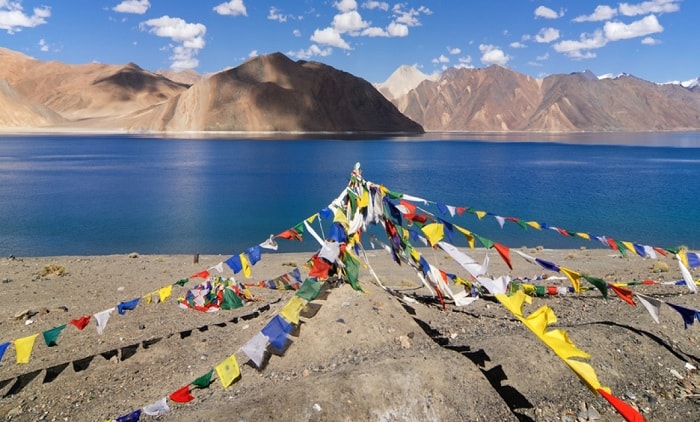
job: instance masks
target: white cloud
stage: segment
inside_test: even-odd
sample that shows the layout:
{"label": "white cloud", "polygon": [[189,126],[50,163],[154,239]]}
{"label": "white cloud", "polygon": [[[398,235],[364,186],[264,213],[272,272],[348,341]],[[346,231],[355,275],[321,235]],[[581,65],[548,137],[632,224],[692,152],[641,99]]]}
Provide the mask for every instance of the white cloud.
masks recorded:
{"label": "white cloud", "polygon": [[352,11],[357,9],[357,2],[354,0],[341,0],[333,4],[340,11],[344,13],[347,12]]}
{"label": "white cloud", "polygon": [[47,6],[38,7],[33,9],[33,15],[25,14],[19,1],[0,0],[0,30],[6,30],[10,35],[20,31],[24,28],[32,28],[47,23],[46,19],[51,16],[51,9]]}
{"label": "white cloud", "polygon": [[213,8],[214,11],[221,15],[228,15],[235,16],[240,15],[247,16],[247,11],[245,6],[242,0],[230,0],[232,1],[222,3],[218,5]]}
{"label": "white cloud", "polygon": [[472,57],[468,55],[464,57],[460,57],[458,60],[459,64],[454,67],[465,67],[472,68],[475,66],[471,65],[472,59]]}
{"label": "white cloud", "polygon": [[456,48],[446,47],[449,54],[452,55],[457,55],[461,53],[461,49],[460,48]]}
{"label": "white cloud", "polygon": [[661,44],[661,41],[653,38],[651,37],[646,37],[641,40],[641,42],[642,44],[647,45],[656,45]]}
{"label": "white cloud", "polygon": [[481,58],[481,62],[488,65],[497,64],[503,66],[507,64],[511,57],[505,54],[501,49],[496,46],[490,45],[482,44],[478,46],[482,54]]}
{"label": "white cloud", "polygon": [[176,70],[189,69],[197,67],[199,63],[196,57],[198,53],[205,45],[204,36],[206,33],[206,26],[200,23],[189,23],[180,18],[172,18],[166,15],[159,18],[150,19],[141,23],[140,28],[160,37],[169,38],[174,42],[180,44],[171,48],[173,53],[170,59],[172,61],[171,68]]}
{"label": "white cloud", "polygon": [[540,56],[537,56],[536,59],[538,61],[544,61],[549,59],[549,54],[547,51],[546,53]]}
{"label": "white cloud", "polygon": [[443,63],[449,63],[450,61],[450,59],[444,55],[442,54],[438,57],[433,59],[432,62],[432,63],[436,64]]}
{"label": "white cloud", "polygon": [[116,6],[112,8],[113,11],[121,13],[143,14],[151,7],[149,0],[124,0]]}
{"label": "white cloud", "polygon": [[652,0],[650,1],[645,1],[639,4],[619,3],[619,9],[620,13],[626,16],[633,16],[651,13],[669,13],[676,12],[680,10],[679,0]]}
{"label": "white cloud", "polygon": [[396,37],[403,37],[408,36],[409,30],[407,25],[395,22],[391,22],[387,28],[387,32],[389,36]]}
{"label": "white cloud", "polygon": [[540,6],[535,9],[534,13],[536,17],[538,17],[548,19],[556,19],[562,17],[564,14],[563,10],[559,13],[558,13],[551,9],[547,7],[543,6]]}
{"label": "white cloud", "polygon": [[253,58],[259,56],[258,50],[253,50],[248,54],[248,58]]}
{"label": "white cloud", "polygon": [[408,10],[404,10],[405,4],[397,3],[392,9],[395,19],[395,23],[403,24],[409,27],[413,27],[422,25],[419,19],[421,14],[430,15],[432,14],[432,11],[428,8],[424,6],[421,6],[417,9],[412,8]]}
{"label": "white cloud", "polygon": [[572,20],[575,22],[589,22],[609,20],[610,19],[617,15],[617,10],[606,5],[598,5],[594,11],[591,15],[582,15],[577,17]]}
{"label": "white cloud", "polygon": [[658,21],[655,15],[649,15],[628,25],[621,22],[606,22],[604,26],[605,37],[609,40],[614,41],[623,39],[627,39],[645,36],[650,34],[662,32],[663,28]]}
{"label": "white cloud", "polygon": [[581,34],[581,35],[578,41],[572,40],[567,40],[561,41],[553,45],[554,50],[558,52],[563,53],[572,58],[582,59],[583,58],[592,58],[596,56],[589,51],[583,54],[582,50],[590,50],[604,47],[608,41],[601,30],[597,30],[592,34]]}
{"label": "white cloud", "polygon": [[509,46],[512,48],[526,48],[527,46],[527,45],[521,42],[512,42]]}
{"label": "white cloud", "polygon": [[315,56],[319,56],[324,57],[329,56],[332,52],[332,48],[328,48],[322,49],[313,43],[307,50],[301,49],[295,52],[291,51],[287,53],[288,56],[296,58],[302,60],[307,60]]}
{"label": "white cloud", "polygon": [[534,38],[536,42],[541,43],[549,43],[558,39],[559,39],[560,35],[559,30],[549,27],[551,28],[542,28],[539,32]]}
{"label": "white cloud", "polygon": [[363,29],[368,27],[369,23],[363,20],[360,14],[356,10],[352,10],[334,16],[332,26],[335,30],[341,34],[345,33],[349,33],[352,35],[356,35]]}
{"label": "white cloud", "polygon": [[298,29],[294,29],[292,33],[294,37],[301,37],[301,31]]}
{"label": "white cloud", "polygon": [[271,5],[267,18],[268,20],[272,20],[277,21],[281,23],[283,23],[287,21],[289,16],[279,13],[282,10],[272,6]]}
{"label": "white cloud", "polygon": [[335,28],[329,27],[321,30],[316,29],[310,39],[313,42],[323,45],[327,45],[340,48],[347,50],[351,49],[350,45],[343,39],[338,31]]}
{"label": "white cloud", "polygon": [[40,51],[44,52],[48,52],[49,50],[49,46],[43,38],[39,40],[39,43]]}
{"label": "white cloud", "polygon": [[362,7],[371,10],[375,9],[379,9],[384,11],[388,11],[389,9],[389,5],[387,2],[373,1],[367,1],[363,3],[362,2]]}
{"label": "white cloud", "polygon": [[388,32],[381,28],[375,27],[371,27],[363,30],[361,33],[362,36],[375,37],[386,37],[390,36]]}

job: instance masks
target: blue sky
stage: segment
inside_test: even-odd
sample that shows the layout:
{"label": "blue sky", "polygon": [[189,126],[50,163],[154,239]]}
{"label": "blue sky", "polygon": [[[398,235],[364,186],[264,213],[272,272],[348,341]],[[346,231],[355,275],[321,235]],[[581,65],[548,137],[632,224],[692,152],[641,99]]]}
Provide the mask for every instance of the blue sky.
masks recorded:
{"label": "blue sky", "polygon": [[55,60],[75,64],[94,62],[117,64],[133,62],[148,70],[192,68],[203,74],[237,66],[254,55],[281,52],[292,58],[319,61],[374,82],[382,82],[401,65],[415,65],[425,73],[440,72],[449,67],[462,66],[479,68],[499,64],[534,77],[591,69],[596,75],[627,73],[655,82],[682,81],[700,76],[700,0],[652,0],[627,2],[536,0],[432,0],[392,2],[359,0],[297,1],[218,0],[210,1],[140,0],[0,0],[0,46],[21,52],[41,60]]}

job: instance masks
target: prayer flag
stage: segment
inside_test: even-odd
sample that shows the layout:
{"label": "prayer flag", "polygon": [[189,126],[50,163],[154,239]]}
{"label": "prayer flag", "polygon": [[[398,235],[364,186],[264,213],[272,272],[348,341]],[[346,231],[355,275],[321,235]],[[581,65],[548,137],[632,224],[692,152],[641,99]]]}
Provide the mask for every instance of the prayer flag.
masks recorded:
{"label": "prayer flag", "polygon": [[480,221],[487,213],[483,211],[475,211],[475,213],[477,216]]}
{"label": "prayer flag", "polygon": [[2,361],[2,359],[7,349],[11,343],[10,342],[6,342],[2,344],[0,344],[0,361]]}
{"label": "prayer flag", "polygon": [[126,310],[131,310],[135,309],[139,302],[140,298],[136,298],[129,301],[124,301],[119,303],[117,307],[118,312],[120,315],[124,315]]}
{"label": "prayer flag", "polygon": [[261,333],[269,339],[270,345],[279,351],[283,351],[286,346],[288,338],[287,336],[292,330],[292,325],[279,315],[275,315],[261,331]]}
{"label": "prayer flag", "polygon": [[317,255],[312,256],[312,267],[309,273],[309,277],[328,278],[332,265],[328,262],[321,258]]}
{"label": "prayer flag", "polygon": [[269,340],[262,332],[259,332],[249,340],[241,347],[241,351],[253,362],[258,369],[262,369]]}
{"label": "prayer flag", "polygon": [[555,264],[551,262],[539,258],[535,258],[535,261],[541,266],[545,269],[556,272],[560,272],[560,267]]}
{"label": "prayer flag", "polygon": [[645,308],[649,313],[654,321],[659,325],[659,319],[661,307],[661,301],[651,297],[637,293],[635,294]]}
{"label": "prayer flag", "polygon": [[575,235],[586,240],[590,240],[590,235],[587,233],[580,232],[576,232]]}
{"label": "prayer flag", "polygon": [[308,301],[314,300],[318,295],[322,284],[310,278],[307,278],[301,285],[295,295],[299,297]]}
{"label": "prayer flag", "polygon": [[349,250],[345,250],[343,257],[344,271],[348,281],[354,290],[358,291],[362,290],[358,282],[359,280],[359,276],[360,262]]}
{"label": "prayer flag", "polygon": [[581,289],[580,288],[580,284],[581,274],[577,272],[564,267],[559,266],[560,269],[571,282],[572,285],[575,293],[580,293]]}
{"label": "prayer flag", "polygon": [[482,237],[474,233],[474,235],[482,244],[486,249],[490,249],[490,248],[494,247],[494,242],[488,239]]}
{"label": "prayer flag", "polygon": [[475,245],[475,239],[472,233],[468,230],[456,225],[453,226],[464,235],[467,239],[469,245],[471,249],[474,249]]}
{"label": "prayer flag", "polygon": [[329,239],[333,240],[338,243],[342,243],[347,242],[347,234],[345,228],[342,224],[338,222],[334,222],[331,226],[329,231],[328,238]]}
{"label": "prayer flag", "polygon": [[631,290],[616,286],[612,284],[608,284],[608,285],[616,294],[619,298],[633,306],[637,306],[633,299],[632,296],[632,292]]}
{"label": "prayer flag", "polygon": [[189,384],[182,387],[169,395],[169,398],[174,401],[180,403],[186,403],[194,399],[194,397],[191,393],[190,386]]}
{"label": "prayer flag", "polygon": [[82,331],[89,323],[91,318],[91,315],[87,315],[76,319],[71,320],[69,323],[73,325],[78,329]]}
{"label": "prayer flag", "polygon": [[111,308],[94,314],[96,321],[96,327],[98,335],[102,335],[110,317],[115,308]]}
{"label": "prayer flag", "polygon": [[210,272],[208,270],[204,270],[200,272],[192,275],[188,278],[199,278],[206,279],[210,276]]}
{"label": "prayer flag", "polygon": [[582,275],[582,277],[592,284],[599,290],[600,290],[604,298],[607,298],[607,293],[608,287],[607,283],[603,280],[602,279],[586,275]]}
{"label": "prayer flag", "polygon": [[289,228],[291,229],[286,230],[275,236],[281,238],[289,240],[295,240],[302,241],[302,237],[301,236],[294,228]]}
{"label": "prayer flag", "polygon": [[233,289],[229,287],[224,287],[222,295],[222,302],[221,300],[220,308],[224,310],[229,310],[239,308],[243,306],[243,302]]}
{"label": "prayer flag", "polygon": [[246,278],[250,278],[251,276],[251,270],[249,262],[245,253],[242,253],[239,255],[242,266],[243,273]]}
{"label": "prayer flag", "polygon": [[170,411],[170,409],[166,401],[166,397],[163,398],[151,404],[144,406],[143,411],[146,415],[153,416],[159,416],[164,414]]}
{"label": "prayer flag", "polygon": [[254,245],[256,246],[251,247],[246,250],[246,254],[247,254],[251,265],[255,265],[261,258],[261,249],[259,245]]}
{"label": "prayer flag", "polygon": [[498,216],[494,216],[500,226],[501,230],[504,227],[505,219],[504,217]]}
{"label": "prayer flag", "polygon": [[289,301],[280,311],[279,314],[285,319],[291,323],[295,324],[299,324],[299,315],[301,310],[304,306],[305,302],[297,296],[295,294]]}
{"label": "prayer flag", "polygon": [[686,330],[690,325],[693,325],[695,318],[697,312],[693,309],[687,308],[680,305],[673,304],[668,302],[665,303],[678,312],[682,317],[684,322],[684,326]]}
{"label": "prayer flag", "polygon": [[56,342],[61,332],[66,327],[66,323],[62,325],[54,328],[43,332],[43,337],[46,344],[49,347],[55,346],[57,344]]}
{"label": "prayer flag", "polygon": [[189,282],[189,278],[185,278],[173,283],[180,286],[181,287],[182,287],[187,283]]}
{"label": "prayer flag", "polygon": [[215,368],[219,379],[224,388],[229,387],[240,375],[240,370],[238,364],[236,360],[235,355],[232,354],[227,358],[216,366]]}
{"label": "prayer flag", "polygon": [[195,379],[191,384],[198,388],[208,388],[211,382],[212,375],[214,370],[213,369],[211,370],[205,374]]}
{"label": "prayer flag", "polygon": [[159,301],[162,303],[170,297],[172,293],[172,285],[170,285],[162,288],[157,291],[159,297]]}
{"label": "prayer flag", "polygon": [[643,245],[640,245],[635,243],[631,246],[633,246],[635,253],[642,257],[646,257],[647,256],[646,249]]}
{"label": "prayer flag", "polygon": [[36,339],[39,334],[34,334],[29,336],[14,340],[13,343],[16,349],[16,364],[25,363],[29,363],[32,350]]}
{"label": "prayer flag", "polygon": [[243,267],[240,259],[240,255],[236,255],[229,257],[225,262],[231,269],[234,273],[235,275],[243,269]]}
{"label": "prayer flag", "polygon": [[259,245],[262,248],[273,250],[278,250],[278,245],[274,239],[274,235],[270,235],[269,239],[268,239]]}
{"label": "prayer flag", "polygon": [[692,252],[688,252],[687,251],[686,256],[688,262],[688,266],[691,268],[695,268],[700,266],[700,256],[696,253]]}
{"label": "prayer flag", "polygon": [[510,249],[506,246],[496,242],[494,242],[494,246],[495,248],[499,254],[503,259],[511,270],[512,270],[512,266],[509,253],[510,253]]}
{"label": "prayer flag", "polygon": [[322,245],[322,247],[318,254],[319,257],[324,259],[329,262],[335,262],[339,256],[340,252],[340,243],[333,241],[325,241]]}
{"label": "prayer flag", "polygon": [[141,409],[137,409],[127,414],[121,416],[116,419],[116,422],[137,422],[139,419],[141,415],[142,410]]}
{"label": "prayer flag", "polygon": [[689,271],[682,261],[678,254],[676,256],[678,260],[680,269],[684,280],[689,290],[693,293],[697,293],[697,287]]}
{"label": "prayer flag", "polygon": [[536,229],[536,230],[540,230],[542,229],[541,224],[535,221],[529,221],[525,223],[527,224],[527,225]]}
{"label": "prayer flag", "polygon": [[623,401],[601,388],[596,391],[600,394],[616,409],[618,413],[624,417],[627,422],[644,422],[644,418],[639,412]]}
{"label": "prayer flag", "polygon": [[425,235],[428,240],[429,244],[432,246],[444,238],[444,225],[439,223],[431,223],[422,227],[421,230]]}

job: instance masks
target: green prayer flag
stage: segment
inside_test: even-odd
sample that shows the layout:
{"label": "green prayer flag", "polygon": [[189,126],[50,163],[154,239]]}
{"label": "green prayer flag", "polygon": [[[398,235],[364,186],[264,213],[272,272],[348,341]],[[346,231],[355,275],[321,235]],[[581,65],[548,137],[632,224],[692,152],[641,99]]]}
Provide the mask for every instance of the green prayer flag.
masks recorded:
{"label": "green prayer flag", "polygon": [[523,221],[519,219],[517,219],[516,222],[522,229],[527,230],[527,224]]}
{"label": "green prayer flag", "polygon": [[178,285],[182,287],[187,283],[189,282],[189,278],[184,278],[174,283],[174,285]]}
{"label": "green prayer flag", "polygon": [[394,199],[398,199],[402,198],[403,194],[401,193],[395,192],[387,189],[386,194],[389,198]]}
{"label": "green prayer flag", "polygon": [[615,240],[615,242],[618,248],[618,250],[624,258],[625,256],[626,258],[627,249],[625,245],[622,242]]}
{"label": "green prayer flag", "polygon": [[535,292],[537,297],[542,297],[546,295],[546,286],[542,285],[535,285]]}
{"label": "green prayer flag", "polygon": [[242,300],[238,296],[234,290],[230,288],[223,288],[223,295],[222,302],[220,308],[225,310],[229,310],[239,308],[243,306]]}
{"label": "green prayer flag", "polygon": [[308,301],[315,299],[318,295],[322,284],[308,277],[302,284],[298,290],[295,295],[299,297]]}
{"label": "green prayer flag", "polygon": [[213,374],[213,369],[207,373],[201,376],[194,380],[191,384],[197,387],[198,388],[208,388],[211,383],[211,379]]}
{"label": "green prayer flag", "polygon": [[354,290],[358,291],[362,290],[358,282],[360,264],[358,260],[353,257],[350,253],[346,252],[343,258],[343,262],[345,266],[344,270],[349,282]]}
{"label": "green prayer flag", "polygon": [[301,235],[302,234],[305,232],[305,226],[303,221],[294,226],[294,230],[299,234]]}
{"label": "green prayer flag", "polygon": [[607,283],[603,280],[599,278],[594,277],[585,275],[582,275],[582,277],[592,284],[599,290],[600,290],[604,298],[607,298],[608,287]]}
{"label": "green prayer flag", "polygon": [[43,333],[44,340],[47,346],[50,347],[57,345],[56,341],[61,332],[66,326],[66,324],[59,326],[44,332]]}
{"label": "green prayer flag", "polygon": [[482,244],[485,248],[489,249],[493,248],[494,244],[494,242],[488,239],[484,238],[480,236],[475,233],[472,233]]}

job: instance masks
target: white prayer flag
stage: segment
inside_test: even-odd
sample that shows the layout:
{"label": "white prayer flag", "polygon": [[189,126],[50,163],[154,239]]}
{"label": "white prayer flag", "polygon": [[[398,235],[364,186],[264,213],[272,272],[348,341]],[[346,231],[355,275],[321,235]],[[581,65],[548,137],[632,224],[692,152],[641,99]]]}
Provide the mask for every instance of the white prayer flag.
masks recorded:
{"label": "white prayer flag", "polygon": [[261,333],[263,332],[259,332],[244,344],[241,349],[251,361],[255,364],[258,369],[261,369],[269,341],[268,337]]}
{"label": "white prayer flag", "polygon": [[96,321],[96,327],[98,335],[102,335],[112,312],[116,309],[114,307],[109,309],[99,312],[93,315]]}
{"label": "white prayer flag", "polygon": [[166,399],[164,396],[163,398],[157,401],[142,408],[143,413],[150,416],[159,416],[163,414],[167,413],[171,410],[167,404]]}
{"label": "white prayer flag", "polygon": [[661,307],[662,302],[661,301],[651,297],[637,293],[634,293],[649,313],[654,321],[659,325],[659,318]]}

